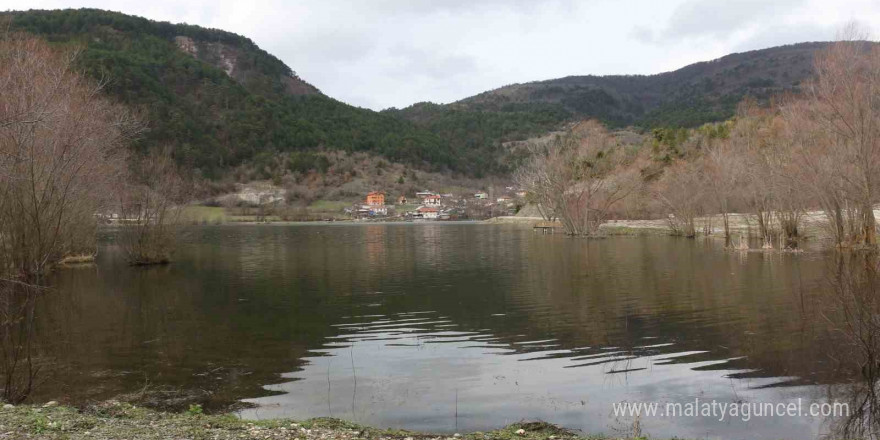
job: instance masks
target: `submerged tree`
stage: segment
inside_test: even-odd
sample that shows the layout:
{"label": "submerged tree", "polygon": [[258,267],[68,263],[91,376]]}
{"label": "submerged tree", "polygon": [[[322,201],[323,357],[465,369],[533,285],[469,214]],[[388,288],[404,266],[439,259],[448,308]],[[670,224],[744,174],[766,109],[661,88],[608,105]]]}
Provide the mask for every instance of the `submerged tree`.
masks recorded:
{"label": "submerged tree", "polygon": [[0,167],[0,272],[26,280],[34,280],[66,254],[94,250],[95,214],[106,201],[107,188],[124,169],[126,155],[124,146],[138,130],[139,125],[129,112],[100,96],[101,86],[85,79],[73,70],[76,52],[58,53],[41,40],[19,35],[8,35],[0,39]]}
{"label": "submerged tree", "polygon": [[816,57],[815,65],[816,77],[804,85],[805,99],[801,103],[789,105],[785,113],[788,119],[798,126],[799,140],[803,147],[800,159],[807,169],[803,179],[815,189],[839,245],[863,244],[873,247],[877,245],[876,220],[873,207],[880,194],[880,101],[877,97],[880,90],[880,48],[865,41],[851,30],[849,39],[834,44]]}
{"label": "submerged tree", "polygon": [[839,253],[834,255],[834,266],[829,268],[825,288],[819,299],[822,306],[822,314],[829,326],[829,352],[825,354],[834,369],[846,380],[844,384],[829,388],[833,400],[847,403],[849,414],[835,421],[834,432],[839,438],[856,438],[873,439],[880,438],[880,321],[880,270],[876,253]]}
{"label": "submerged tree", "polygon": [[26,400],[37,385],[37,380],[41,367],[35,341],[35,309],[37,297],[41,290],[38,286],[9,280],[0,280],[0,379],[2,383],[0,397],[3,401],[17,404]]}
{"label": "submerged tree", "polygon": [[696,237],[695,218],[702,213],[702,209],[707,204],[707,200],[709,186],[696,161],[677,161],[668,168],[656,186],[655,195],[670,212],[667,218],[668,223],[673,234],[688,237]]}
{"label": "submerged tree", "polygon": [[589,121],[577,125],[571,130],[548,143],[533,143],[529,145],[530,159],[517,171],[516,180],[547,213],[545,217],[559,218],[567,234],[575,235],[593,235],[598,233],[600,225],[605,222],[614,206],[640,186],[641,181],[637,173],[626,170],[624,166],[632,159],[625,147],[617,145],[602,125],[594,121]]}
{"label": "submerged tree", "polygon": [[737,154],[731,146],[726,134],[725,137],[710,143],[706,148],[700,166],[704,180],[708,186],[707,205],[716,209],[721,216],[724,237],[726,246],[730,246],[731,237],[730,226],[730,214],[733,206],[739,197],[743,182],[743,161],[741,156]]}
{"label": "submerged tree", "polygon": [[130,113],[101,97],[101,85],[85,79],[73,69],[77,52],[57,52],[41,41],[27,35],[0,35],[0,376],[3,401],[18,403],[26,399],[35,387],[40,364],[33,341],[35,304],[47,271],[64,256],[74,253],[93,253],[95,248],[96,213],[108,202],[109,189],[125,170],[127,142],[138,132],[140,125]]}
{"label": "submerged tree", "polygon": [[120,242],[131,264],[138,265],[163,264],[169,262],[176,247],[176,242],[183,205],[187,200],[189,186],[182,177],[168,150],[139,158],[131,164],[131,173],[125,182],[121,182],[117,191],[119,214],[124,225],[120,232]]}

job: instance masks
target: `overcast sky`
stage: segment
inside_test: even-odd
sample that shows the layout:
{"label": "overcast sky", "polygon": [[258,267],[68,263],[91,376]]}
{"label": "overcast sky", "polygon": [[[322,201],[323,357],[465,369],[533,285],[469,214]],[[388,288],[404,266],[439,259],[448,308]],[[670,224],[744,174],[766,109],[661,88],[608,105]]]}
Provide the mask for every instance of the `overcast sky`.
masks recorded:
{"label": "overcast sky", "polygon": [[585,74],[650,74],[677,69],[690,63],[717,58],[725,54],[798,42],[832,40],[843,26],[854,20],[875,36],[880,35],[880,0],[432,0],[312,0],[308,1],[266,0],[0,0],[0,10],[43,9],[91,7],[113,10],[154,19],[223,29],[247,36],[328,95],[358,106],[371,108],[404,107],[419,101],[450,102],[507,84]]}

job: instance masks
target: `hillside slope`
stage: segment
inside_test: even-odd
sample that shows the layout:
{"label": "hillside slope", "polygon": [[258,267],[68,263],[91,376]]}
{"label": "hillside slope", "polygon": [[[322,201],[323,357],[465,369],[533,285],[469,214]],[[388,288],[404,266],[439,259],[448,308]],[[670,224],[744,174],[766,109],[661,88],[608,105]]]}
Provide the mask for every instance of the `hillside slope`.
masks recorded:
{"label": "hillside slope", "polygon": [[137,147],[144,150],[161,146],[171,147],[178,161],[210,178],[220,177],[233,167],[267,156],[312,149],[365,151],[424,168],[438,170],[448,169],[469,173],[493,169],[492,156],[473,151],[458,151],[435,135],[407,121],[348,105],[328,97],[300,78],[284,63],[256,46],[250,39],[228,32],[189,25],[158,22],[113,12],[89,9],[0,13],[0,17],[9,16],[14,29],[39,35],[60,47],[81,47],[80,68],[97,79],[108,80],[106,91],[130,106],[144,110],[148,117],[149,129]]}
{"label": "hillside slope", "polygon": [[690,127],[731,117],[738,101],[747,94],[764,101],[781,92],[797,91],[799,84],[811,74],[813,55],[828,43],[805,43],[730,55],[713,61],[697,63],[672,72],[643,76],[578,76],[506,86],[446,105],[419,103],[403,109],[390,109],[380,112],[354,107],[328,97],[300,77],[289,67],[245,37],[225,31],[164,22],[93,9],[0,13],[0,18],[11,18],[12,28],[41,36],[61,47],[81,47],[80,68],[97,79],[108,80],[106,90],[117,99],[146,113],[150,128],[135,147],[141,150],[169,146],[180,163],[208,178],[225,177],[236,167],[271,162],[277,157],[318,150],[339,150],[369,153],[425,170],[446,171],[474,176],[505,174],[515,161],[503,143],[542,135],[572,121],[594,117],[613,127]]}
{"label": "hillside slope", "polygon": [[675,71],[653,75],[577,76],[505,86],[446,105],[419,103],[401,110],[391,109],[389,113],[424,127],[441,136],[456,135],[449,127],[475,127],[478,133],[457,134],[475,139],[487,137],[515,140],[551,129],[566,121],[595,118],[613,127],[634,126],[649,128],[661,126],[672,127],[691,127],[732,117],[738,102],[747,94],[763,102],[783,92],[797,92],[799,84],[811,75],[814,54],[829,43],[803,43],[729,55],[716,60],[693,64]]}

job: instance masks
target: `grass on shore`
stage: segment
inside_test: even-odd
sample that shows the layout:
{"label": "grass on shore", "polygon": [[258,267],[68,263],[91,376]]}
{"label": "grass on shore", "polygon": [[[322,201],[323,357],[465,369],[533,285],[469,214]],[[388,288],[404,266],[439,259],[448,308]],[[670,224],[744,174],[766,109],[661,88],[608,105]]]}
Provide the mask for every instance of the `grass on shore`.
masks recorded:
{"label": "grass on shore", "polygon": [[342,212],[346,208],[352,206],[352,202],[344,201],[339,201],[319,200],[312,203],[308,206],[308,211],[316,213],[337,213]]}
{"label": "grass on shore", "polygon": [[[328,440],[372,439],[405,440],[453,438],[453,435],[434,435],[398,430],[384,430],[371,428],[336,419],[319,418],[298,422],[286,419],[255,421],[242,420],[234,415],[204,415],[197,406],[184,413],[167,413],[134,406],[129,404],[111,401],[80,410],[64,406],[43,406],[23,405],[14,407],[7,405],[0,409],[0,438],[33,439],[205,439],[273,439]],[[544,422],[522,422],[494,431],[463,434],[460,438],[466,440],[548,440],[573,440],[586,438],[569,431]]]}
{"label": "grass on shore", "polygon": [[343,212],[344,208],[351,206],[351,203],[342,201],[329,201],[321,200],[315,202],[307,207],[290,207],[286,206],[272,209],[270,214],[258,217],[256,208],[245,209],[191,205],[185,207],[182,214],[181,219],[184,224],[200,225],[215,225],[231,223],[252,223],[257,222],[270,223],[292,221],[313,221],[330,219],[339,220],[346,220],[351,218]]}
{"label": "grass on shore", "polygon": [[225,208],[221,207],[214,207],[195,205],[185,206],[181,215],[181,218],[184,223],[200,224],[220,224],[228,222],[230,220]]}

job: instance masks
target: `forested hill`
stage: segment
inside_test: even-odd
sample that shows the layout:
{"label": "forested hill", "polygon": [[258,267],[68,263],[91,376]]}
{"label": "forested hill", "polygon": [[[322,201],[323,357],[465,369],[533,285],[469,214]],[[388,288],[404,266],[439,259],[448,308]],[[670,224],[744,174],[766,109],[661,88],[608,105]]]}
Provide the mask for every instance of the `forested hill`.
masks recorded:
{"label": "forested hill", "polygon": [[643,128],[693,126],[730,117],[737,103],[746,93],[762,100],[785,90],[795,90],[810,74],[813,55],[824,43],[807,43],[725,56],[718,60],[695,64],[672,72],[648,76],[576,76],[504,87],[447,105],[426,103],[378,112],[354,107],[330,98],[294,73],[291,68],[243,36],[220,30],[150,20],[102,10],[84,9],[0,13],[0,19],[11,18],[12,28],[41,36],[59,47],[81,47],[80,68],[97,79],[109,79],[106,91],[125,103],[146,112],[150,128],[135,147],[144,150],[168,145],[179,162],[209,178],[221,177],[240,164],[267,164],[281,154],[318,149],[364,151],[424,169],[453,171],[475,176],[506,173],[510,162],[501,142],[544,134],[576,119],[596,118],[612,126],[635,126]]}
{"label": "forested hill", "polygon": [[800,84],[812,74],[813,54],[828,43],[803,43],[729,55],[716,60],[693,64],[675,71],[653,75],[573,76],[557,79],[506,86],[446,105],[420,103],[391,113],[442,134],[457,126],[479,125],[492,120],[498,121],[494,135],[514,137],[566,120],[595,118],[613,127],[634,126],[645,128],[659,127],[693,127],[703,123],[727,119],[733,115],[737,103],[746,95],[765,101],[783,92],[797,91]]}
{"label": "forested hill", "polygon": [[83,9],[0,13],[11,18],[12,28],[43,37],[60,47],[81,47],[80,68],[97,79],[110,79],[106,90],[124,103],[146,110],[150,128],[136,147],[144,149],[165,146],[171,147],[178,162],[210,178],[219,177],[238,164],[265,161],[280,153],[321,148],[371,152],[398,161],[436,170],[449,169],[471,174],[500,171],[490,144],[464,149],[441,141],[438,136],[405,120],[348,105],[328,97],[300,78],[280,60],[259,48],[250,39],[228,32],[189,25],[158,22],[108,11]]}

